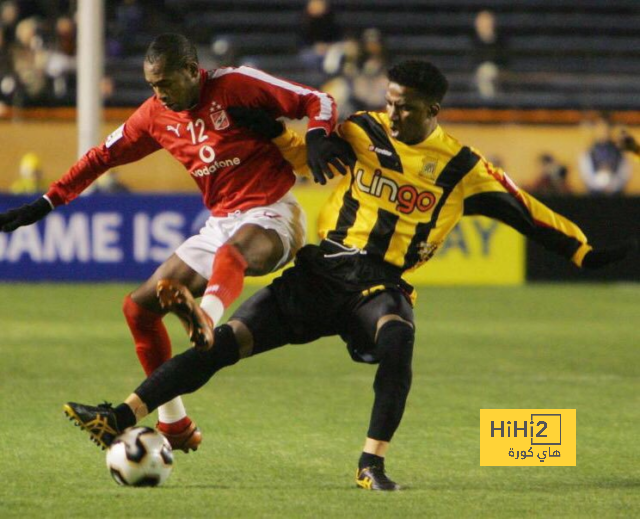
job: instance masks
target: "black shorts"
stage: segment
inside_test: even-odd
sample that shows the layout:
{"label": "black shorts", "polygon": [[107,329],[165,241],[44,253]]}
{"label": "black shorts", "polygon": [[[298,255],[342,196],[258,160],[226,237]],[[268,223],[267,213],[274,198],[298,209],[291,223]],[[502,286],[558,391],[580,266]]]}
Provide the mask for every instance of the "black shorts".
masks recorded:
{"label": "black shorts", "polygon": [[407,292],[413,289],[401,280],[398,271],[390,269],[387,264],[370,260],[364,255],[326,257],[329,253],[326,248],[309,244],[298,253],[295,266],[287,270],[269,286],[259,291],[240,306],[230,319],[242,321],[252,333],[254,340],[254,355],[288,344],[304,344],[326,336],[340,335],[346,343],[352,358],[357,361],[374,363],[379,361],[375,346],[375,335],[379,318],[389,314],[398,315],[413,324],[413,312]]}

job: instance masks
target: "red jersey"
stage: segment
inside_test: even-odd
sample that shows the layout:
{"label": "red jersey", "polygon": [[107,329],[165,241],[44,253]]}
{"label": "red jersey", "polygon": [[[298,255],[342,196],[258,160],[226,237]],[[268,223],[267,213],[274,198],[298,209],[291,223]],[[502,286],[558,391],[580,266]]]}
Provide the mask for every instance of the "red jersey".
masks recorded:
{"label": "red jersey", "polygon": [[234,105],[264,109],[275,117],[283,116],[294,119],[309,117],[308,129],[323,128],[330,134],[336,122],[336,104],[329,95],[296,83],[279,79],[249,66],[222,68],[210,71],[201,70],[200,100],[194,108],[177,113],[164,106],[154,95],[142,104],[128,120],[111,134],[102,145],[92,148],[59,180],[52,184],[46,195],[55,207],[72,201],[100,175],[111,168],[138,160],[162,148],[170,152],[189,172],[203,194],[204,203],[214,216],[224,216],[232,212],[270,204],[280,199],[296,181],[292,168],[272,142],[234,124],[224,109]]}

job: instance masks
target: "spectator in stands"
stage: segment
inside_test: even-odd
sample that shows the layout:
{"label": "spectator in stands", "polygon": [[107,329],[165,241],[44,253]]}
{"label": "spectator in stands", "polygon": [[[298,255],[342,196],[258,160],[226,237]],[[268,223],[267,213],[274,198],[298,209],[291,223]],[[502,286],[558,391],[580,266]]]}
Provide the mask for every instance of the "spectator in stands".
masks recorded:
{"label": "spectator in stands", "polygon": [[7,49],[11,47],[15,41],[16,37],[16,30],[20,15],[18,3],[12,0],[7,0],[0,5],[0,30],[2,39]]}
{"label": "spectator in stands", "polygon": [[593,128],[594,134],[594,141],[587,151],[581,155],[579,161],[580,173],[590,195],[609,196],[622,194],[630,177],[630,164],[624,156],[623,152],[617,145],[614,139],[611,125],[607,115],[599,115],[594,122]]}
{"label": "spectator in stands", "polygon": [[362,51],[360,41],[358,37],[352,34],[347,34],[343,40],[332,45],[327,52],[323,64],[323,70],[328,76],[332,77],[343,74],[353,75],[358,67]]}
{"label": "spectator in stands", "polygon": [[558,162],[556,158],[549,153],[544,153],[538,156],[537,163],[539,170],[537,178],[534,183],[526,189],[534,194],[542,196],[551,195],[563,195],[570,194],[571,190],[567,182],[567,175],[568,171],[567,167]]}
{"label": "spectator in stands", "polygon": [[359,61],[358,72],[353,80],[353,104],[357,110],[375,110],[385,105],[385,97],[388,81],[386,73],[387,63],[386,51],[381,32],[377,29],[371,28],[364,31],[361,38],[361,55]]}
{"label": "spectator in stands", "polygon": [[360,66],[364,67],[368,61],[374,59],[386,63],[387,61],[387,52],[382,33],[378,28],[368,28],[362,33],[361,40],[362,45],[361,48]]}
{"label": "spectator in stands", "polygon": [[28,152],[22,158],[19,167],[19,178],[14,181],[10,187],[10,192],[14,194],[29,194],[40,193],[47,187],[44,183],[42,167],[41,161],[38,155],[32,152]]}
{"label": "spectator in stands", "polygon": [[31,17],[19,22],[16,31],[16,42],[12,48],[12,56],[13,66],[18,80],[17,97],[16,103],[23,106],[47,104],[49,91],[46,70],[48,55],[44,47],[42,37],[40,33],[40,24],[37,18]]}
{"label": "spectator in stands", "polygon": [[76,30],[74,20],[66,15],[57,19],[55,31],[55,39],[53,48],[50,50],[47,62],[47,74],[50,76],[53,88],[53,92],[56,99],[66,99],[70,101],[71,89],[75,81],[76,63]]}
{"label": "spectator in stands", "polygon": [[478,13],[474,22],[475,31],[473,37],[475,69],[475,82],[477,90],[481,97],[488,99],[494,98],[498,91],[501,73],[506,70],[508,54],[507,42],[505,36],[498,32],[495,14],[487,9]]}
{"label": "spectator in stands", "polygon": [[130,188],[120,180],[118,172],[115,170],[110,170],[110,171],[100,176],[83,194],[109,194],[107,195],[115,194],[130,193]]}
{"label": "spectator in stands", "polygon": [[359,63],[361,55],[361,46],[359,38],[350,34],[344,41],[332,45],[328,51],[323,64],[323,71],[330,77],[321,87],[322,91],[328,93],[335,99],[338,109],[339,118],[343,119],[355,111],[356,107],[353,103],[353,82],[359,71]]}
{"label": "spectator in stands", "polygon": [[216,68],[228,66],[236,66],[237,62],[236,49],[231,39],[227,37],[220,37],[213,40],[211,44],[211,55],[213,62],[209,68]]}
{"label": "spectator in stands", "polygon": [[0,31],[0,117],[7,111],[7,107],[12,104],[12,98],[16,88],[16,84],[11,57],[4,39],[4,32]]}
{"label": "spectator in stands", "polygon": [[385,94],[388,81],[386,75],[387,57],[382,35],[378,29],[371,28],[364,31],[359,39],[351,36],[342,42],[333,45],[328,52],[324,61],[324,70],[331,78],[322,85],[322,90],[332,95],[336,101],[339,109],[339,116],[345,117],[357,110],[374,110],[385,104]]}
{"label": "spectator in stands", "polygon": [[313,69],[320,70],[326,55],[332,44],[340,41],[342,37],[342,30],[335,18],[335,14],[331,8],[328,0],[308,0],[302,19],[300,26],[299,38],[303,48],[300,55],[303,63],[308,67]]}

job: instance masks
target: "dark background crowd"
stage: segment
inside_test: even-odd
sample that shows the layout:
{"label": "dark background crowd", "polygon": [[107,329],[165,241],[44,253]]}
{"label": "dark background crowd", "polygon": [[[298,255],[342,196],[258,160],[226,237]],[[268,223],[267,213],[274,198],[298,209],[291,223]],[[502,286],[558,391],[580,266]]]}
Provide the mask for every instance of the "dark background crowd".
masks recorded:
{"label": "dark background crowd", "polygon": [[[407,58],[429,59],[446,73],[451,85],[446,107],[471,108],[570,109],[603,111],[640,109],[640,32],[640,2],[636,0],[605,2],[598,0],[496,0],[481,2],[474,0],[285,0],[274,2],[251,0],[105,0],[105,74],[101,88],[106,106],[136,106],[150,95],[140,68],[148,41],[162,31],[184,32],[196,43],[203,68],[246,64],[325,90],[336,98],[342,117],[361,109],[377,109],[384,105],[385,71],[392,64]],[[78,0],[5,0],[0,3],[0,115],[9,107],[22,108],[76,105],[76,13]],[[587,122],[593,126],[593,144],[578,161],[579,174],[589,194],[621,194],[631,174],[628,158],[621,152],[606,112]],[[568,194],[567,167],[544,151],[539,158],[539,177],[529,188],[536,193]],[[34,160],[25,160],[25,170],[33,169]],[[24,181],[17,187],[19,191],[34,182]]]}
{"label": "dark background crowd", "polygon": [[[182,31],[196,42],[205,66],[249,64],[318,87],[325,86],[340,100],[345,112],[380,105],[384,69],[391,63],[414,57],[431,60],[448,74],[451,82],[448,106],[469,107],[475,106],[532,108],[639,109],[638,87],[640,75],[640,3],[636,0],[605,2],[598,0],[495,0],[483,2],[472,0],[289,0],[268,3],[255,0],[106,0],[106,78],[103,89],[107,105],[126,106],[138,104],[147,94],[140,70],[141,55],[152,37],[162,31]],[[75,98],[75,41],[77,0],[4,0],[0,5],[0,100],[8,105],[25,106],[72,105]]]}

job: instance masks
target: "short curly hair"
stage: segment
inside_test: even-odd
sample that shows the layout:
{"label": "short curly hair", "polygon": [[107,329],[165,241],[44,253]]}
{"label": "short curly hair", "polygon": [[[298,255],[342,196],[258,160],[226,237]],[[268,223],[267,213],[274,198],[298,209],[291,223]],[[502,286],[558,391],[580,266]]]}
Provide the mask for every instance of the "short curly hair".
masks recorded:
{"label": "short curly hair", "polygon": [[430,101],[441,103],[448,89],[448,81],[444,75],[436,66],[429,62],[417,60],[406,60],[390,68],[387,75],[389,80],[403,86],[413,88],[422,94]]}
{"label": "short curly hair", "polygon": [[145,60],[152,64],[161,59],[165,59],[165,65],[168,69],[175,70],[184,68],[190,63],[198,63],[197,50],[193,43],[183,35],[175,33],[165,33],[156,37],[151,43],[146,51]]}

